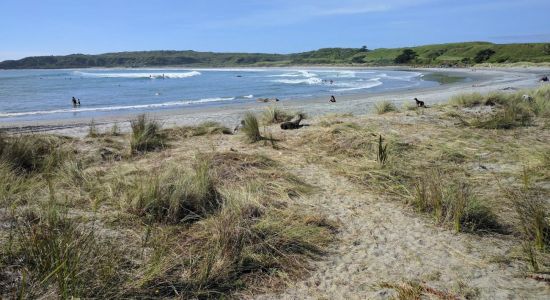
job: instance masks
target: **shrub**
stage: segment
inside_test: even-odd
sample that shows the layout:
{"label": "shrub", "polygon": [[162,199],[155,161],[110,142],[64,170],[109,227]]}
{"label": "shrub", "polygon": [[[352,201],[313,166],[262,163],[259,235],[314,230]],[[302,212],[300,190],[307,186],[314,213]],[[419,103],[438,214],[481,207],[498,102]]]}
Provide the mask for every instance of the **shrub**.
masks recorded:
{"label": "shrub", "polygon": [[410,49],[404,49],[402,53],[395,58],[394,62],[398,64],[404,64],[409,62],[416,58],[418,56],[417,54],[414,50]]}
{"label": "shrub", "polygon": [[489,49],[480,50],[476,55],[473,60],[477,63],[482,63],[488,60],[492,56],[496,53],[494,50],[487,48]]}
{"label": "shrub", "polygon": [[132,132],[130,144],[131,152],[134,153],[144,152],[158,149],[164,147],[165,138],[160,132],[161,127],[159,123],[153,120],[148,119],[145,114],[141,114],[136,119],[131,121],[131,126]]}
{"label": "shrub", "polygon": [[385,113],[398,111],[397,107],[391,102],[389,101],[382,101],[375,104],[375,110],[377,113],[378,114],[385,114]]}
{"label": "shrub", "polygon": [[245,114],[244,120],[244,124],[242,130],[245,134],[245,135],[250,142],[256,142],[262,140],[263,138],[260,133],[259,124],[257,117],[252,113],[249,112]]}

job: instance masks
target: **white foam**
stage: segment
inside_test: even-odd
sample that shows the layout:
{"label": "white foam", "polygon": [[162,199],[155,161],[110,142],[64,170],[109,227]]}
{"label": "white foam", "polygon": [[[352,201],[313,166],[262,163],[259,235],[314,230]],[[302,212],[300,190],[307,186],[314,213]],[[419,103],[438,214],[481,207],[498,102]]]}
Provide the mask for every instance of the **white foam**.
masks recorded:
{"label": "white foam", "polygon": [[122,106],[109,106],[105,107],[85,108],[61,109],[56,110],[40,111],[22,112],[10,113],[6,113],[0,112],[0,118],[25,116],[34,115],[55,114],[64,113],[87,112],[95,112],[108,111],[125,110],[138,109],[157,108],[188,105],[200,103],[217,102],[226,101],[230,101],[235,99],[235,97],[218,97],[216,98],[207,98],[195,100],[187,100],[158,103],[138,105]]}
{"label": "white foam", "polygon": [[287,79],[273,80],[273,82],[288,84],[307,84],[312,85],[321,84],[322,82],[323,81],[319,78],[315,77],[310,77],[312,78],[302,79]]}
{"label": "white foam", "polygon": [[243,98],[250,99],[252,99],[254,97],[251,93],[250,95],[243,96]]}
{"label": "white foam", "polygon": [[333,89],[330,91],[337,92],[351,91],[356,90],[367,89],[382,85],[383,84],[380,80],[380,78],[375,78],[365,81],[360,81],[348,83],[339,83],[335,85],[343,87],[341,88]]}
{"label": "white foam", "polygon": [[144,73],[146,72],[138,73],[98,73],[86,72],[74,71],[75,75],[80,76],[88,77],[111,78],[151,78],[155,79],[160,78],[167,78],[171,79],[176,78],[187,78],[201,75],[201,73],[197,71],[181,72],[174,72],[166,73],[156,72]]}

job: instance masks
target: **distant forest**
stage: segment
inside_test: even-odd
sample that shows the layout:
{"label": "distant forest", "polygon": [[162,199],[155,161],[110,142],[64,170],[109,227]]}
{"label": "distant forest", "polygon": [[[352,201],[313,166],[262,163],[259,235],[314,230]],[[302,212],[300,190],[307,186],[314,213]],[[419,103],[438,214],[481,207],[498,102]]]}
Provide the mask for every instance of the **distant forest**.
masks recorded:
{"label": "distant forest", "polygon": [[63,56],[40,56],[0,62],[0,69],[33,69],[66,68],[119,67],[137,68],[142,67],[163,67],[170,66],[193,67],[233,67],[237,66],[256,67],[302,65],[362,65],[373,66],[396,65],[447,66],[462,66],[483,63],[550,62],[550,43],[512,44],[496,44],[484,42],[470,42],[387,49],[383,48],[371,50],[364,46],[360,48],[326,48],[313,51],[293,54],[235,53],[224,53],[185,51],[150,51],[107,53],[97,55],[75,54]]}

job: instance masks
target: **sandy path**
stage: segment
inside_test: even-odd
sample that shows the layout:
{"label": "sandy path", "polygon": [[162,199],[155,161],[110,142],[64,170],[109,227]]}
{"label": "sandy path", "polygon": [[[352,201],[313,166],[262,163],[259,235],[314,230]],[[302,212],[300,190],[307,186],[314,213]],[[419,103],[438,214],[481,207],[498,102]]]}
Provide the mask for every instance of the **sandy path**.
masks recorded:
{"label": "sandy path", "polygon": [[385,299],[394,295],[392,290],[384,289],[377,286],[383,282],[398,283],[409,280],[423,280],[430,287],[459,293],[460,285],[466,286],[462,290],[462,294],[470,290],[478,294],[475,298],[488,299],[548,299],[550,292],[548,285],[522,276],[522,267],[513,263],[490,263],[492,258],[504,255],[501,249],[511,249],[512,241],[503,236],[487,237],[481,238],[465,234],[456,234],[434,225],[428,220],[413,214],[409,209],[398,203],[385,201],[358,189],[344,177],[331,174],[321,166],[303,163],[303,158],[297,157],[295,166],[300,166],[290,171],[302,176],[306,181],[321,188],[320,192],[304,199],[305,204],[328,215],[339,219],[343,224],[339,236],[340,240],[325,259],[314,264],[315,268],[310,277],[291,286],[283,294],[269,295],[259,295],[257,299]]}

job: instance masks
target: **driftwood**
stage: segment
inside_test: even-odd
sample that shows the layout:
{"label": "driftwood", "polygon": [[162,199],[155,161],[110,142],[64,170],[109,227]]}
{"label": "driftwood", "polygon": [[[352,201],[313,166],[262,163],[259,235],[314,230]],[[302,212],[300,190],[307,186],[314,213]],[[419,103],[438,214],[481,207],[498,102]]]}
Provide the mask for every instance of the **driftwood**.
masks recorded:
{"label": "driftwood", "polygon": [[286,130],[298,129],[304,126],[300,124],[304,117],[303,114],[298,114],[293,120],[286,122],[281,123],[281,129]]}

